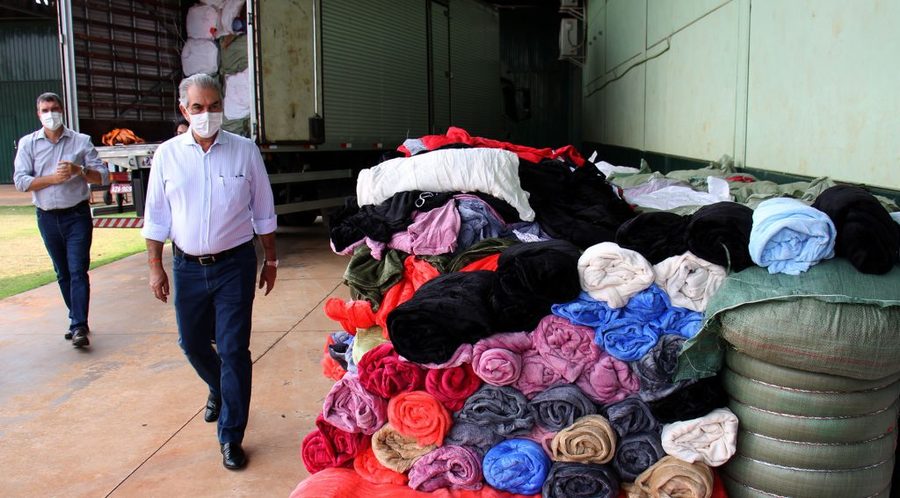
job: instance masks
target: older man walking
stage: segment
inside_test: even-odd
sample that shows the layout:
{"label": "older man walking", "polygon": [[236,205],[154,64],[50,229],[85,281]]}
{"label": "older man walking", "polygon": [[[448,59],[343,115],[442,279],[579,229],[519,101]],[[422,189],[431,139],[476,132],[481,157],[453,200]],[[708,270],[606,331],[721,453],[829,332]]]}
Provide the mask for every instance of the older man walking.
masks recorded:
{"label": "older man walking", "polygon": [[18,191],[31,192],[36,211],[38,227],[52,262],[64,301],[69,311],[69,329],[63,336],[78,348],[90,345],[88,318],[90,296],[89,269],[93,227],[88,199],[90,195],[89,183],[100,184],[108,182],[108,170],[97,154],[88,135],[77,133],[63,125],[63,103],[58,95],[49,92],[40,95],[36,100],[37,116],[43,127],[19,139],[14,166],[14,182]]}
{"label": "older man walking", "polygon": [[[218,437],[225,467],[232,470],[243,468],[248,463],[242,444],[248,420],[251,391],[251,358],[249,348],[254,287],[258,265],[253,242],[256,237],[261,241],[265,257],[259,277],[259,285],[267,296],[275,284],[277,264],[275,241],[276,218],[271,189],[259,150],[252,141],[220,129],[223,117],[223,102],[221,89],[217,81],[203,73],[184,79],[179,86],[180,110],[190,124],[188,131],[160,145],[154,154],[145,206],[145,223],[142,233],[146,240],[149,260],[149,284],[156,298],[166,303],[169,293],[169,282],[161,260],[163,244],[169,238],[173,244],[174,302],[181,346],[188,360],[210,389],[204,417],[207,422],[218,420]],[[215,338],[216,349],[210,343],[210,336]]]}

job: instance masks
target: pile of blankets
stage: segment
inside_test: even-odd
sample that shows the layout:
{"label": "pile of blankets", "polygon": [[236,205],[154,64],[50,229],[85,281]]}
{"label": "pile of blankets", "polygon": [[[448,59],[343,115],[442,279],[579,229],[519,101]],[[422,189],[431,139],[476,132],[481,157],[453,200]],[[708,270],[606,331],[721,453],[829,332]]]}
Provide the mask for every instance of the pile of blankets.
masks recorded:
{"label": "pile of blankets", "polygon": [[700,331],[707,303],[728,274],[758,264],[773,273],[797,274],[826,257],[846,257],[862,272],[888,271],[898,257],[898,227],[878,201],[858,187],[833,186],[820,194],[812,207],[797,199],[772,198],[755,207],[719,200],[687,214],[634,211],[600,172],[567,147],[562,153],[490,141],[490,146],[455,129],[455,143],[431,136],[403,145],[412,157],[389,160],[360,176],[356,199],[331,222],[332,249],[352,256],[344,277],[354,299],[329,299],[324,312],[344,329],[329,335],[322,359],[323,373],[335,380],[313,430],[301,442],[302,461],[311,475],[291,496],[343,496],[341,492],[381,496],[436,496],[652,497],[674,493],[687,498],[725,496],[715,470],[735,453],[738,421],[717,378],[673,381],[681,345]]}

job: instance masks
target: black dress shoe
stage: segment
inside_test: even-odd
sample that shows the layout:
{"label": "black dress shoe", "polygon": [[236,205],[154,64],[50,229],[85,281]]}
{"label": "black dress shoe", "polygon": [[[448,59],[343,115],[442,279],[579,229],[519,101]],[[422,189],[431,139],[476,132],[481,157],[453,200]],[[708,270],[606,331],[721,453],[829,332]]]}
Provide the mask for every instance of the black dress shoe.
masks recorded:
{"label": "black dress shoe", "polygon": [[[67,340],[71,340],[73,336],[75,329],[76,328],[71,328],[64,334],[64,338]],[[90,333],[89,328],[85,327],[87,330],[88,335]]]}
{"label": "black dress shoe", "polygon": [[85,327],[78,327],[72,331],[72,345],[76,348],[80,348],[85,346],[89,346],[90,342],[87,336],[88,334],[88,329]]}
{"label": "black dress shoe", "polygon": [[223,456],[223,466],[230,470],[237,470],[243,468],[247,463],[247,459],[243,449],[240,443],[225,443],[221,445],[221,452]]}
{"label": "black dress shoe", "polygon": [[219,417],[221,406],[221,399],[216,398],[211,395],[207,399],[206,408],[204,414],[204,420],[207,422],[212,422],[216,421]]}

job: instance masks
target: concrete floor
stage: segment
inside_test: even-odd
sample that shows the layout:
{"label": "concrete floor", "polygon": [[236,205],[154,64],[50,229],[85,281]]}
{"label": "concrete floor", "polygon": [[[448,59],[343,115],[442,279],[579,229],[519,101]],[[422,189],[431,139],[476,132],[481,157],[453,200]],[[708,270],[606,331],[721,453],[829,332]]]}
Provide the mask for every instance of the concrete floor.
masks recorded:
{"label": "concrete floor", "polygon": [[[331,254],[323,225],[280,232],[277,237],[281,264],[275,290],[266,298],[259,292],[255,302],[251,348],[254,364],[251,415],[244,443],[250,463],[242,472],[223,469],[214,426],[201,419],[207,391],[178,348],[173,306],[154,300],[147,285],[146,254],[138,254],[92,271],[91,348],[76,350],[63,338],[68,315],[55,283],[0,301],[0,495],[16,497],[57,496],[77,497],[286,496],[307,475],[299,456],[300,439],[311,430],[331,382],[323,377],[319,365],[326,334],[340,327],[323,315],[322,305],[327,296],[350,297],[340,278],[349,259]],[[165,259],[171,280],[171,258],[167,248]]]}

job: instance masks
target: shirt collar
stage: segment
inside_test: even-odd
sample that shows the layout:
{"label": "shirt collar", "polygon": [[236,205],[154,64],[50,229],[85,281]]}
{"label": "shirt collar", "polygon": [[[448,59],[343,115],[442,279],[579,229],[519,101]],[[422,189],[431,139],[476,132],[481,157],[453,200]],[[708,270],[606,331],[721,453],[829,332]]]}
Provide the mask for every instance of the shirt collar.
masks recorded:
{"label": "shirt collar", "polygon": [[[178,137],[181,141],[182,145],[200,145],[194,138],[192,133],[189,128],[189,130]],[[219,144],[225,144],[231,142],[226,131],[220,129],[212,145]]]}
{"label": "shirt collar", "polygon": [[[46,129],[43,127],[36,131],[36,140],[45,139],[49,140],[46,134]],[[74,137],[74,131],[64,126],[62,136],[61,134],[60,139],[68,137]]]}

